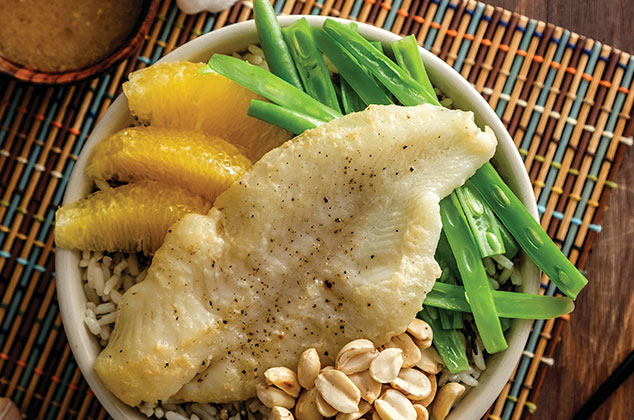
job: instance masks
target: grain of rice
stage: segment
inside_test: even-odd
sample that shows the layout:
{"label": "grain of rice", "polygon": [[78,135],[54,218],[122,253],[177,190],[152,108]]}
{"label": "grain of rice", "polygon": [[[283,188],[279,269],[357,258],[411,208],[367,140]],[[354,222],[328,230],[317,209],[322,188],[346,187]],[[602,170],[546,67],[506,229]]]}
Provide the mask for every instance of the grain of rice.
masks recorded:
{"label": "grain of rice", "polygon": [[500,266],[503,268],[510,269],[513,267],[513,263],[510,259],[503,255],[497,255],[492,257],[495,262]]}
{"label": "grain of rice", "polygon": [[117,305],[120,303],[122,296],[117,290],[112,290],[109,295],[112,300],[113,303]]}
{"label": "grain of rice", "polygon": [[121,279],[120,275],[116,274],[114,274],[114,275],[110,277],[104,286],[104,295],[107,295],[106,296],[110,294],[112,290],[116,290],[119,286],[121,283]]}
{"label": "grain of rice", "polygon": [[438,387],[442,387],[444,385],[449,382],[458,382],[459,380],[458,374],[453,374],[446,369],[444,369],[441,374],[440,378],[438,380]]}
{"label": "grain of rice", "polygon": [[135,280],[135,283],[138,283],[144,280],[147,274],[147,268],[144,269],[139,273]]}
{"label": "grain of rice", "polygon": [[111,303],[104,303],[95,307],[94,310],[95,315],[101,315],[110,313],[116,310],[115,304]]}
{"label": "grain of rice", "polygon": [[96,304],[100,302],[100,300],[96,293],[93,289],[89,287],[87,283],[85,283],[84,288],[85,293],[88,300],[96,305]]}
{"label": "grain of rice", "polygon": [[254,399],[247,403],[246,406],[248,411],[253,413],[258,411],[260,407],[259,401],[255,399]]}
{"label": "grain of rice", "polygon": [[469,373],[476,379],[479,379],[480,375],[481,377],[482,370],[481,370],[476,367],[470,365],[469,369]]}
{"label": "grain of rice", "polygon": [[131,253],[127,259],[128,264],[127,269],[128,267],[128,273],[132,276],[137,276],[139,273],[139,268],[138,261],[137,257],[135,253]]}
{"label": "grain of rice", "polygon": [[108,190],[112,189],[112,188],[107,181],[103,180],[95,179],[95,184],[99,190]]}
{"label": "grain of rice", "polygon": [[213,413],[210,409],[206,408],[211,406],[205,404],[205,405],[197,403],[191,405],[191,409],[193,413],[197,415],[203,420],[213,420],[214,416],[217,412],[217,411],[214,406],[214,408]]}
{"label": "grain of rice", "polygon": [[252,54],[264,57],[264,52],[262,48],[254,44],[252,44],[247,47],[247,50]]}
{"label": "grain of rice", "polygon": [[152,408],[143,407],[139,407],[139,411],[147,417],[151,417],[154,413],[154,409]]}
{"label": "grain of rice", "polygon": [[502,284],[503,284],[509,279],[512,272],[514,268],[508,269],[505,268],[500,274],[498,278],[498,281]]}
{"label": "grain of rice", "polygon": [[103,255],[104,254],[100,251],[96,251],[93,253],[93,257],[94,257],[96,261],[100,261],[102,259]]}
{"label": "grain of rice", "polygon": [[84,268],[88,266],[89,260],[85,259],[83,259],[79,261],[79,266],[80,268]]}
{"label": "grain of rice", "polygon": [[126,276],[128,275],[124,276],[123,281],[124,291],[126,291],[135,284],[134,279],[130,276]]}
{"label": "grain of rice", "polygon": [[242,2],[242,6],[249,9],[253,9],[253,5],[252,1],[251,1],[246,0]]}
{"label": "grain of rice", "polygon": [[105,315],[98,319],[99,325],[107,325],[115,322],[117,313],[116,312],[112,312],[110,313]]}
{"label": "grain of rice", "polygon": [[162,408],[161,407],[157,407],[154,411],[154,416],[158,418],[158,419],[162,419],[164,416],[164,412]]}
{"label": "grain of rice", "polygon": [[248,53],[244,57],[245,60],[254,65],[260,65],[264,61],[262,57],[260,56]]}
{"label": "grain of rice", "polygon": [[494,262],[489,258],[485,258],[481,261],[483,261],[486,272],[490,277],[496,273],[496,268]]}
{"label": "grain of rice", "polygon": [[102,259],[102,263],[107,264],[105,265],[110,266],[112,263],[112,257],[108,256],[104,256]]}
{"label": "grain of rice", "polygon": [[460,381],[464,383],[466,385],[473,387],[477,386],[479,384],[477,380],[467,371],[463,372],[461,372],[457,374]]}
{"label": "grain of rice", "polygon": [[448,97],[444,98],[440,101],[440,102],[443,107],[447,108],[451,108],[453,105],[453,99]]}
{"label": "grain of rice", "polygon": [[486,364],[484,358],[483,350],[483,346],[480,338],[476,338],[476,351],[473,351],[473,359],[474,363],[478,369],[483,370],[487,369],[486,368]]}
{"label": "grain of rice", "polygon": [[175,411],[167,411],[169,412],[165,412],[165,418],[168,420],[189,420],[186,416],[182,414]]}
{"label": "grain of rice", "polygon": [[97,261],[95,257],[91,257],[87,268],[87,279],[88,287],[94,290],[95,288],[95,284],[94,282],[95,278],[95,274],[94,274],[96,270],[98,265]]}
{"label": "grain of rice", "polygon": [[[101,266],[101,270],[103,275],[103,283],[105,286],[105,283],[111,276],[110,268],[108,264],[102,262]],[[103,286],[101,292],[102,296],[103,294]],[[97,291],[99,292],[98,288]]]}
{"label": "grain of rice", "polygon": [[100,334],[101,339],[107,342],[107,341],[109,338],[111,333],[111,329],[110,326],[106,325],[101,327]]}
{"label": "grain of rice", "polygon": [[85,314],[84,321],[87,326],[92,334],[95,335],[99,335],[101,330],[101,327],[97,320],[95,315],[93,311],[89,309],[86,309]]}
{"label": "grain of rice", "polygon": [[202,420],[195,414],[191,414],[190,419],[191,420]]}
{"label": "grain of rice", "polygon": [[510,279],[512,284],[516,286],[518,286],[522,284],[522,278],[519,272],[519,270],[514,270],[511,272]]}
{"label": "grain of rice", "polygon": [[499,289],[500,285],[499,282],[494,279],[490,277],[488,277],[489,281],[494,289],[496,290]]}
{"label": "grain of rice", "polygon": [[91,251],[87,250],[82,250],[81,252],[82,260],[89,260],[92,256],[92,255]]}
{"label": "grain of rice", "polygon": [[87,302],[86,304],[86,308],[90,309],[94,311],[96,309],[97,305],[93,302]]}
{"label": "grain of rice", "polygon": [[124,269],[128,267],[128,261],[124,259],[122,260],[114,266],[113,270],[114,274],[119,275],[119,277],[122,273]]}

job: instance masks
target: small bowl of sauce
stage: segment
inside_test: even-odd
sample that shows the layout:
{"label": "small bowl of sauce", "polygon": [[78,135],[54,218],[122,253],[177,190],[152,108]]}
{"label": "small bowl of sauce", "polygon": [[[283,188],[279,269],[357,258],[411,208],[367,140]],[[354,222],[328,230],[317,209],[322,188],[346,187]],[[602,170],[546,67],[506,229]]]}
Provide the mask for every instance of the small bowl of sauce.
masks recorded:
{"label": "small bowl of sauce", "polygon": [[0,72],[10,75],[20,80],[44,84],[58,84],[69,83],[92,77],[105,71],[137,50],[147,35],[158,6],[158,0],[11,0],[0,2]]}

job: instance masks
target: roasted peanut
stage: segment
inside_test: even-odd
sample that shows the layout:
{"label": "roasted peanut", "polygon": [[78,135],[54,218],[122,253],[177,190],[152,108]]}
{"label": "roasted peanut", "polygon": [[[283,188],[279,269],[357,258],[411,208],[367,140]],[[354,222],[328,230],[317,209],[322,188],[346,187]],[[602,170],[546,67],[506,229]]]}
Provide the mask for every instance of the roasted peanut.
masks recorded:
{"label": "roasted peanut", "polygon": [[429,396],[421,400],[415,402],[418,404],[428,407],[431,403],[435,397],[437,390],[437,379],[435,374],[428,374],[427,376],[430,382],[431,386],[431,392]]}
{"label": "roasted peanut", "polygon": [[359,389],[361,393],[361,398],[371,404],[378,398],[381,393],[381,383],[372,378],[368,369],[367,371],[356,373],[357,374],[348,375],[350,379]]}
{"label": "roasted peanut", "polygon": [[340,413],[336,415],[336,420],[357,420],[370,411],[371,405],[364,401],[360,401],[357,412],[351,413]]}
{"label": "roasted peanut", "polygon": [[325,417],[333,417],[337,415],[338,411],[328,404],[318,392],[315,399],[317,409],[319,413],[323,415]]}
{"label": "roasted peanut", "polygon": [[343,413],[353,413],[357,411],[360,400],[360,391],[348,377],[342,372],[335,369],[324,369],[318,376],[315,381],[315,386],[324,400],[336,410]]}
{"label": "roasted peanut", "polygon": [[335,368],[348,375],[363,371],[368,369],[371,362],[377,357],[378,353],[374,345],[370,340],[364,339],[358,339],[350,342],[343,347],[339,352],[336,358]]}
{"label": "roasted peanut", "polygon": [[434,347],[429,347],[429,348],[422,350],[420,360],[416,363],[416,367],[427,373],[432,374],[437,374],[442,370],[445,365],[440,356],[437,352]]}
{"label": "roasted peanut", "polygon": [[419,349],[423,350],[431,346],[433,338],[433,332],[430,327],[425,321],[415,318],[410,324],[407,329],[407,332],[411,335]]}
{"label": "roasted peanut", "polygon": [[313,348],[306,349],[300,357],[297,368],[297,375],[299,384],[306,389],[310,389],[314,386],[314,382],[321,368],[321,362],[317,351]]}
{"label": "roasted peanut", "polygon": [[417,414],[417,416],[416,420],[429,420],[429,413],[426,407],[423,406],[419,404],[414,404],[413,406]]}
{"label": "roasted peanut", "polygon": [[285,392],[281,390],[276,387],[260,383],[256,385],[256,392],[259,399],[266,407],[271,408],[278,406],[289,409],[295,405],[295,399],[291,396]]}
{"label": "roasted peanut", "polygon": [[444,420],[447,415],[458,398],[464,393],[466,388],[461,384],[455,382],[451,382],[446,384],[438,390],[436,397],[431,407],[431,411],[434,417],[438,420]]}
{"label": "roasted peanut", "polygon": [[269,415],[269,420],[294,420],[294,418],[291,412],[287,409],[283,407],[276,406],[274,407],[273,407]]}
{"label": "roasted peanut", "polygon": [[297,402],[295,409],[295,414],[298,420],[321,420],[323,419],[322,415],[318,412],[316,405],[316,398],[318,395],[318,391],[314,387],[309,390],[304,390],[301,394]]}
{"label": "roasted peanut", "polygon": [[417,414],[410,400],[406,398],[403,394],[398,391],[389,388],[381,397],[375,401],[374,406],[382,420],[416,420]]}
{"label": "roasted peanut", "polygon": [[390,383],[396,378],[403,364],[403,351],[399,348],[386,348],[385,350],[381,351],[377,357],[370,363],[369,371],[372,378],[381,383]]}
{"label": "roasted peanut", "polygon": [[274,367],[268,369],[263,373],[268,385],[273,385],[295,398],[299,395],[300,387],[296,373],[291,369],[284,367]]}
{"label": "roasted peanut", "polygon": [[431,383],[427,376],[422,372],[418,370],[410,368],[400,370],[398,377],[390,384],[396,389],[404,393],[409,398],[415,400],[423,399],[427,397],[431,394]]}
{"label": "roasted peanut", "polygon": [[408,368],[414,366],[419,360],[421,356],[421,352],[412,339],[408,334],[404,333],[394,336],[386,346],[386,347],[391,348],[400,348],[404,354],[402,354],[403,360],[403,367]]}

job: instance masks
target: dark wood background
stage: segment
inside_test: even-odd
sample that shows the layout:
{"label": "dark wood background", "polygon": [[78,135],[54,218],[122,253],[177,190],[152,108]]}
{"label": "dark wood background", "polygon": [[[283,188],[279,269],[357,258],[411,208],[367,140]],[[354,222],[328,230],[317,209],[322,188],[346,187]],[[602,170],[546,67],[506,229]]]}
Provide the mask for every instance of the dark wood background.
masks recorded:
{"label": "dark wood background", "polygon": [[[564,327],[555,355],[555,365],[549,369],[537,401],[537,410],[532,420],[570,419],[634,347],[634,154],[630,148],[617,179],[619,188],[611,194],[608,210],[602,222],[603,230],[596,241],[587,267],[589,284],[577,300],[577,307],[572,315],[570,323]],[[484,0],[533,18],[556,24],[624,51],[634,54],[634,0]],[[634,376],[632,376],[599,408],[591,419],[595,420],[634,420]]]}

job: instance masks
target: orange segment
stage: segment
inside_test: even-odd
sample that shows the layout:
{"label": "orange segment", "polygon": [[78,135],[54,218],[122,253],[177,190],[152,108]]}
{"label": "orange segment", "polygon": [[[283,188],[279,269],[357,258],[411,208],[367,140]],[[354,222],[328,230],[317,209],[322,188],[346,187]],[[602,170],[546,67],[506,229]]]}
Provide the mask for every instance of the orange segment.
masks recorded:
{"label": "orange segment", "polygon": [[204,198],[212,204],[216,197],[243,174],[251,166],[251,162],[234,146],[221,138],[191,131],[148,127],[134,127],[122,130],[98,143],[91,153],[86,168],[86,175],[92,179],[112,180],[130,182],[145,179],[152,179],[163,183],[181,187]]}
{"label": "orange segment", "polygon": [[122,251],[131,252],[142,251],[147,254],[154,252],[161,245],[170,226],[188,213],[206,213],[211,206],[201,198],[180,188],[161,184],[154,181],[145,180],[137,183],[128,184],[111,190],[99,191],[57,210],[55,226],[55,243],[61,248],[100,251]]}
{"label": "orange segment", "polygon": [[128,99],[131,114],[143,123],[158,127],[176,128],[200,131],[223,138],[239,147],[241,151],[253,161],[259,159],[263,154],[282,143],[291,137],[290,133],[277,127],[247,115],[247,110],[252,99],[263,99],[220,74],[208,74],[202,75],[197,72],[204,64],[185,62],[157,64],[130,74],[129,81],[123,84],[123,89]]}

